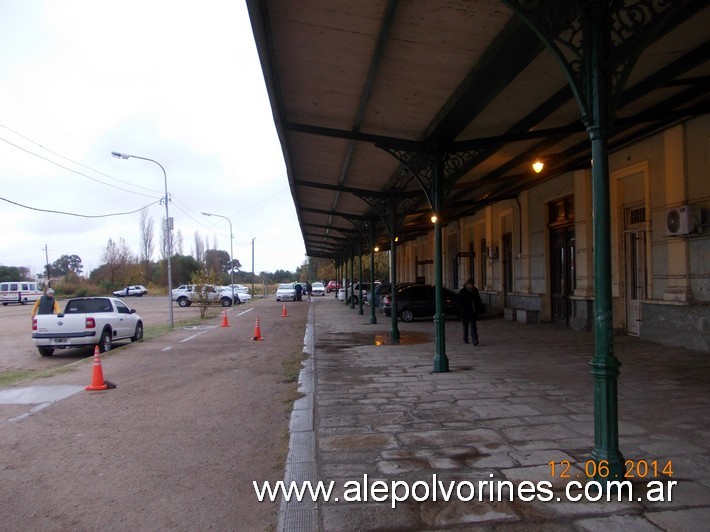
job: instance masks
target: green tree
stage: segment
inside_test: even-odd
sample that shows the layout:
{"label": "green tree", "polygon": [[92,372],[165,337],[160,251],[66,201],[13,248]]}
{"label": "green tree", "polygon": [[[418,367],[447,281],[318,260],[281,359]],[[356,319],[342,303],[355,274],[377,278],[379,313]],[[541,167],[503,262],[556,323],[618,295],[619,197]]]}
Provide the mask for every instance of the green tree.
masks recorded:
{"label": "green tree", "polygon": [[187,284],[194,273],[200,271],[203,267],[192,255],[176,255],[171,258],[172,275],[173,285],[178,286],[181,284]]}
{"label": "green tree", "polygon": [[4,266],[0,265],[0,281],[16,281],[31,280],[29,273],[29,269],[25,267]]}
{"label": "green tree", "polygon": [[81,257],[74,255],[63,255],[53,262],[50,268],[54,277],[65,277],[72,273],[76,276],[81,275],[83,268]]}
{"label": "green tree", "polygon": [[230,256],[226,251],[211,249],[206,251],[204,255],[205,263],[205,268],[208,270],[213,270],[221,273],[230,271]]}

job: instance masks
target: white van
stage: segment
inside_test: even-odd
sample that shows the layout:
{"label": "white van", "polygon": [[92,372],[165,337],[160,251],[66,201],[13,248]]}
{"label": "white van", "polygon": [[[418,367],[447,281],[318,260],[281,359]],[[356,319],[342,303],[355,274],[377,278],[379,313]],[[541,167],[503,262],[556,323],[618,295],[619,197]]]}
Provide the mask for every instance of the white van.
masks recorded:
{"label": "white van", "polygon": [[34,302],[44,294],[39,288],[36,282],[24,281],[6,281],[0,283],[0,300],[3,306],[13,303],[26,304],[30,302]]}

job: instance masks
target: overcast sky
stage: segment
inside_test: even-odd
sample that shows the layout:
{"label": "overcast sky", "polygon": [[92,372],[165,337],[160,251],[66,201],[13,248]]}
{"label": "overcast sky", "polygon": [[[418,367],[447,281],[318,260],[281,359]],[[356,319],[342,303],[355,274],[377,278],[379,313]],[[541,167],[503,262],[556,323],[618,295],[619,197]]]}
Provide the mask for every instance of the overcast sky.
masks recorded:
{"label": "overcast sky", "polygon": [[[108,240],[123,238],[135,255],[139,254],[139,210],[145,205],[154,222],[157,260],[163,206],[157,203],[164,194],[164,177],[159,166],[149,161],[113,159],[112,150],[154,159],[165,168],[174,228],[182,232],[184,255],[193,251],[196,232],[229,253],[229,223],[222,218],[201,216],[203,210],[227,217],[234,227],[234,254],[246,271],[251,271],[253,237],[255,241],[255,271],[294,270],[305,261],[305,252],[245,4],[239,0],[124,0],[117,2],[90,0],[0,0],[0,212],[4,226],[0,243],[0,265],[29,267],[34,274],[43,270],[46,244],[50,263],[65,254],[81,256],[85,273],[99,266]],[[41,210],[92,216],[130,212],[134,213],[93,219]]]}

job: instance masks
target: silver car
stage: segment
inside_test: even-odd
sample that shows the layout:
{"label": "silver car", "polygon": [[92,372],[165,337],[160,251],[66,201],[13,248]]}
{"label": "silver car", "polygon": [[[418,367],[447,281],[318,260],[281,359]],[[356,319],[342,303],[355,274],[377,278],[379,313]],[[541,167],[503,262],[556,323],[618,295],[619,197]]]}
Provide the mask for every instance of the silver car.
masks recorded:
{"label": "silver car", "polygon": [[292,301],[296,299],[296,292],[294,283],[282,283],[278,285],[276,292],[276,301],[292,300]]}
{"label": "silver car", "polygon": [[316,295],[321,296],[325,296],[326,292],[324,284],[321,282],[313,282],[311,292],[315,297]]}

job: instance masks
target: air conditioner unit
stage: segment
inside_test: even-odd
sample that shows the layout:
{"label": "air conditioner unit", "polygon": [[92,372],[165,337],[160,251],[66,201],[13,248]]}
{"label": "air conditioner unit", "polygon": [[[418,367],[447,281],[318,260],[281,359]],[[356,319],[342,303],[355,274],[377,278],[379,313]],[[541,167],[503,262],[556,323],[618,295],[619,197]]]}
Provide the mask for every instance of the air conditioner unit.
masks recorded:
{"label": "air conditioner unit", "polygon": [[666,234],[669,236],[678,236],[687,235],[695,231],[701,224],[701,212],[698,207],[685,205],[683,206],[671,208],[666,211]]}

